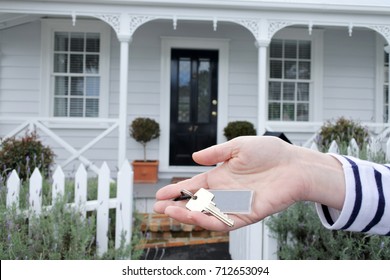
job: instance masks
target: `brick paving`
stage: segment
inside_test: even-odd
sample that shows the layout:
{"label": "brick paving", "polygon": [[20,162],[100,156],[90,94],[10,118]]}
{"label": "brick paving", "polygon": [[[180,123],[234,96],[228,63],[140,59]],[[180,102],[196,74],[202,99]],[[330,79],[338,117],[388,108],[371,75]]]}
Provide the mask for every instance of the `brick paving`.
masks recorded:
{"label": "brick paving", "polygon": [[144,245],[145,248],[159,248],[196,245],[218,243],[225,243],[229,242],[229,234],[226,232],[219,232],[206,230],[198,226],[191,225],[180,223],[164,214],[144,213],[143,216],[141,227],[146,243]]}

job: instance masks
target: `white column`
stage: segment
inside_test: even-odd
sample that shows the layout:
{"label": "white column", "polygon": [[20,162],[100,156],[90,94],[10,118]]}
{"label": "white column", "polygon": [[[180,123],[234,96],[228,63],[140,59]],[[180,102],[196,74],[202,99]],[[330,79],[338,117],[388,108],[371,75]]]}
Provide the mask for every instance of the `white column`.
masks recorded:
{"label": "white column", "polygon": [[267,108],[267,48],[269,44],[269,40],[257,40],[256,45],[258,48],[258,110],[257,131],[258,135],[263,135],[266,130],[266,126],[267,114],[266,116]]}
{"label": "white column", "polygon": [[118,153],[118,168],[122,166],[127,157],[126,153],[127,149],[128,125],[127,118],[128,112],[127,108],[128,104],[127,100],[128,88],[128,73],[129,45],[131,41],[132,37],[129,35],[123,36],[117,35],[120,42],[120,58],[119,93],[119,114]]}

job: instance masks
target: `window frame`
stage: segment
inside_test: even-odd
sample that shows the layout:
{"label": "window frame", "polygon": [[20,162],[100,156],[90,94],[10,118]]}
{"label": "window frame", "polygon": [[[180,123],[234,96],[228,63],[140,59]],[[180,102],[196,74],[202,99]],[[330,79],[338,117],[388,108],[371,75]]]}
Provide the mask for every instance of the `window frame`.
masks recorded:
{"label": "window frame", "polygon": [[[77,21],[74,27],[71,20],[55,19],[43,19],[41,26],[41,41],[42,45],[41,50],[42,65],[41,78],[41,106],[40,111],[42,116],[54,118],[59,118],[78,119],[76,118],[88,119],[107,118],[109,106],[108,102],[109,98],[109,66],[110,44],[110,29],[108,25],[98,20],[77,20]],[[53,75],[54,59],[54,49],[55,33],[58,32],[63,32],[100,33],[99,75],[100,79],[99,106],[99,113],[97,117],[74,117],[68,116],[60,117],[54,116],[54,79],[55,75]]]}
{"label": "window frame", "polygon": [[[309,86],[309,115],[307,121],[293,120],[270,120],[268,108],[269,104],[269,82],[275,80],[270,77],[270,47],[268,48],[267,59],[267,93],[266,100],[267,104],[266,109],[267,110],[266,114],[267,120],[270,124],[283,123],[308,123],[321,120],[323,115],[322,102],[323,98],[323,74],[322,62],[323,60],[323,30],[313,30],[310,35],[307,29],[290,27],[292,28],[285,28],[277,32],[271,40],[286,40],[307,41],[311,41],[311,55],[310,64],[311,70],[310,79],[308,80]],[[296,83],[299,83],[300,79],[295,79]],[[297,104],[296,100],[294,104]]]}

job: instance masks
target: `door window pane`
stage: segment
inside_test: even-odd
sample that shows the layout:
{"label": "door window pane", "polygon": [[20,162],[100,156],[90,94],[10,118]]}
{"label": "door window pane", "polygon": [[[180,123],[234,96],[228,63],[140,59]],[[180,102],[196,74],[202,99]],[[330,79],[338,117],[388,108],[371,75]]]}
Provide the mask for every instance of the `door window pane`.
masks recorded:
{"label": "door window pane", "polygon": [[200,59],[199,63],[198,72],[198,109],[198,113],[197,115],[198,119],[198,123],[209,123],[211,102],[210,98],[211,92],[211,80],[210,63],[210,59]]}
{"label": "door window pane", "polygon": [[190,100],[191,66],[191,62],[189,58],[180,58],[179,65],[179,79],[178,102],[178,123],[186,123],[190,121],[190,105],[191,100]]}

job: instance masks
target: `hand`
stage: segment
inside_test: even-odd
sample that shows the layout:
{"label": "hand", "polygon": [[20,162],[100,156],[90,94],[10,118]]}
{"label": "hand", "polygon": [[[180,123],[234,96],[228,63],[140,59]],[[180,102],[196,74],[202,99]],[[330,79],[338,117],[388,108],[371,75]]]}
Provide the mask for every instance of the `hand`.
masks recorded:
{"label": "hand", "polygon": [[[340,164],[331,156],[289,144],[275,137],[268,137],[249,136],[245,137],[239,137],[232,140],[206,149],[193,154],[193,159],[198,163],[204,165],[213,165],[222,163],[211,170],[175,184],[169,185],[159,190],[156,194],[157,201],[154,208],[156,212],[166,214],[182,223],[195,224],[210,230],[229,230],[245,226],[259,221],[270,215],[282,211],[297,201],[308,200],[323,202],[329,202],[334,206],[340,206],[334,202],[334,193],[326,193],[322,190],[328,188],[328,192],[335,189],[327,185],[334,183],[329,177],[327,171],[338,172],[339,176],[335,176],[335,180],[342,180],[342,170],[340,175]],[[251,214],[228,215],[235,220],[235,226],[231,228],[212,216],[197,212],[191,212],[185,208],[186,201],[171,201],[180,194],[180,190],[186,189],[194,193],[201,187],[208,189],[238,189],[242,188],[254,190],[254,195]],[[320,183],[320,189],[315,185]]]}

